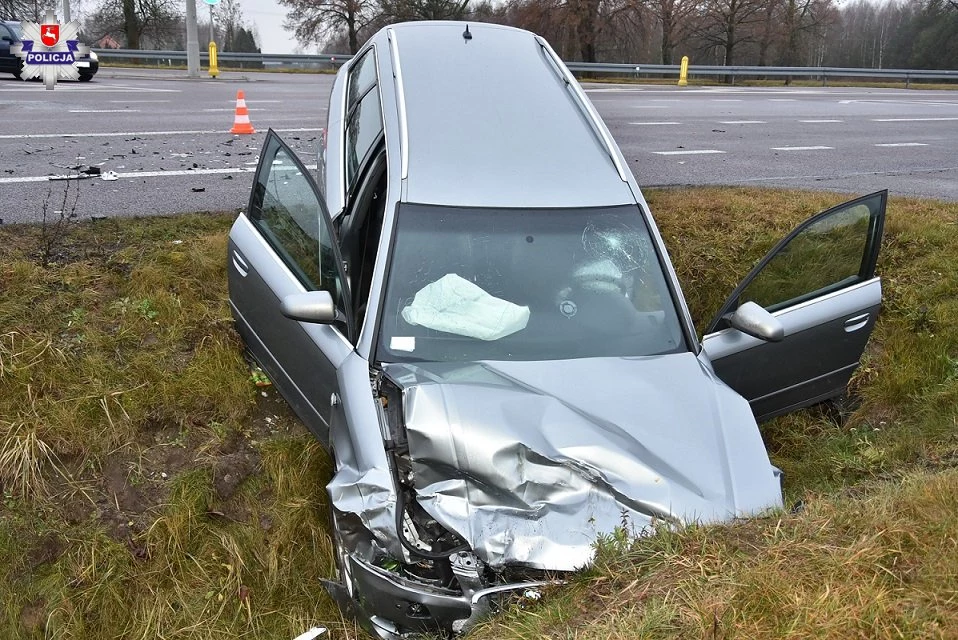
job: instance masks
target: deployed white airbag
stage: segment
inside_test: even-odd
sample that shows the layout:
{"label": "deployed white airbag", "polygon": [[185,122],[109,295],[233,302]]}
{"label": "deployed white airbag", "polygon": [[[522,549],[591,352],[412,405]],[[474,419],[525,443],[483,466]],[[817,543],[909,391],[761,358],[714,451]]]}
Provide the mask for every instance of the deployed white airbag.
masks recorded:
{"label": "deployed white airbag", "polygon": [[492,296],[477,285],[455,274],[447,274],[440,279],[425,286],[416,293],[413,302],[402,310],[401,315],[406,322],[412,325],[421,325],[434,330],[490,341],[499,339],[521,330],[526,327],[530,314],[529,308]]}

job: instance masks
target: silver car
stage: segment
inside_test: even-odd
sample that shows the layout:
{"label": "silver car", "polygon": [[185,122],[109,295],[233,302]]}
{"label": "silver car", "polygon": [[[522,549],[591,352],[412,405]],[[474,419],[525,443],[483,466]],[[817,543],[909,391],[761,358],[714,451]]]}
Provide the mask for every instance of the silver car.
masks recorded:
{"label": "silver car", "polygon": [[703,339],[698,338],[663,241],[627,163],[585,94],[549,45],[533,33],[494,25],[431,21],[383,28],[336,76],[316,181],[274,132],[265,141],[248,209],[230,230],[229,297],[236,324],[250,351],[309,429],[328,446],[335,466],[328,488],[339,568],[329,592],[380,638],[397,638],[424,631],[462,632],[509,594],[524,594],[592,560],[596,538],[623,526],[640,534],[660,525],[724,521],[781,507],[780,473],[770,462],[756,422],[842,394],[876,321],[882,293],[875,269],[888,193],[862,197],[810,218],[772,249],[717,311]]}

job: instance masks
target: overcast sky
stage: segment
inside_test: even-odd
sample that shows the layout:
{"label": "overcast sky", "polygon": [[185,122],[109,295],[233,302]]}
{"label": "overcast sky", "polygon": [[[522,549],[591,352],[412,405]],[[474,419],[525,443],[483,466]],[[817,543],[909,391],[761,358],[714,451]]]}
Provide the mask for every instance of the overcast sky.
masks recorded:
{"label": "overcast sky", "polygon": [[[293,36],[282,27],[286,14],[286,9],[275,0],[240,0],[240,5],[247,22],[254,27],[258,43],[263,53],[293,53],[298,44],[294,41]],[[205,10],[205,4],[201,7],[201,0],[197,0],[197,7],[198,13]],[[305,50],[298,51],[305,53],[312,53],[316,51],[316,47],[312,46]]]}

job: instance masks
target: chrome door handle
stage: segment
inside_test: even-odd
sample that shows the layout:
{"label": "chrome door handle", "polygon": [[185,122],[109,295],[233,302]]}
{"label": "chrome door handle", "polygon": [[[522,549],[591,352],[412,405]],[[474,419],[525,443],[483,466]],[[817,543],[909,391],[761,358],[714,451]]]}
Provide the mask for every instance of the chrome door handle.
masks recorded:
{"label": "chrome door handle", "polygon": [[844,324],[844,330],[847,332],[853,332],[862,328],[867,324],[870,317],[870,313],[865,313],[853,317],[846,320]]}
{"label": "chrome door handle", "polygon": [[248,275],[249,267],[237,251],[234,250],[232,253],[232,262],[234,266],[238,272],[242,277],[246,277]]}

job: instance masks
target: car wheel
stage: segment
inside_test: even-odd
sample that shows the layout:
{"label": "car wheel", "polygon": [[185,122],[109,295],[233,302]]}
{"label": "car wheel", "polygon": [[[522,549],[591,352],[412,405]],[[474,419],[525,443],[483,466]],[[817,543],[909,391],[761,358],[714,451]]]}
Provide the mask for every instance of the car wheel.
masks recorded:
{"label": "car wheel", "polygon": [[88,82],[93,78],[93,74],[80,74],[79,77],[79,81],[82,82]]}

